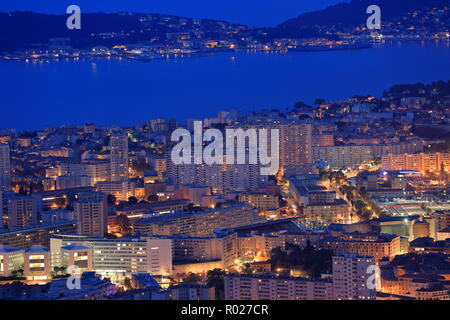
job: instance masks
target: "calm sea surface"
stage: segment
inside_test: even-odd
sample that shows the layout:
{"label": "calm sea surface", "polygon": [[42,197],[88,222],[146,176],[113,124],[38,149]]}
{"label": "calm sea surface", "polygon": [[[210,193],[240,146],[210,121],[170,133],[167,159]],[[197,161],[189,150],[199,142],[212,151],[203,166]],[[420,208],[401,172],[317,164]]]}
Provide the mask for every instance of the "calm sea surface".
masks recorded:
{"label": "calm sea surface", "polygon": [[221,109],[240,109],[245,112],[267,108],[276,108],[283,110],[298,101],[313,102],[315,98],[338,99],[360,94],[379,95],[393,84],[450,80],[450,51],[449,46],[397,44],[385,47],[351,51],[272,53],[240,53],[201,57],[145,62],[125,60],[106,59],[77,61],[54,61],[41,63],[0,61],[0,128],[14,127],[20,130],[37,129],[52,125],[77,124],[93,122],[99,125],[135,125],[156,117],[175,117],[182,121],[189,117],[203,118],[213,116]]}

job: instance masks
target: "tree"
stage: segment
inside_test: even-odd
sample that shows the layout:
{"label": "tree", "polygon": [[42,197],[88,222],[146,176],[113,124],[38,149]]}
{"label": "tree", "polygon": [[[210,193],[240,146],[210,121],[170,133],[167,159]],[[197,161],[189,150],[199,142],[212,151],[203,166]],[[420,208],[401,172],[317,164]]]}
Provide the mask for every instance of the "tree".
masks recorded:
{"label": "tree", "polygon": [[320,277],[321,274],[331,272],[333,251],[329,250],[322,250],[316,249],[308,242],[303,250],[300,246],[288,243],[285,246],[285,248],[279,247],[275,248],[271,251],[270,258],[273,270],[280,268],[288,269],[297,268],[301,269],[310,277],[315,278]]}
{"label": "tree", "polygon": [[133,197],[129,197],[128,200],[128,204],[131,205],[136,204],[138,203],[138,199],[137,198],[132,196]]}
{"label": "tree", "polygon": [[114,195],[110,194],[108,194],[107,199],[107,203],[110,205],[114,205],[116,202],[116,197]]}
{"label": "tree", "polygon": [[119,210],[120,209],[123,209],[129,205],[130,204],[126,201],[120,201],[118,205]]}
{"label": "tree", "polygon": [[294,108],[298,109],[299,108],[310,108],[310,106],[305,103],[301,101],[300,101],[296,103],[295,102]]}
{"label": "tree", "polygon": [[183,282],[189,282],[193,283],[200,282],[203,280],[201,276],[196,273],[190,273],[187,277],[183,278]]}
{"label": "tree", "polygon": [[148,196],[147,200],[149,201],[147,202],[157,202],[159,199],[157,195],[152,195]]}
{"label": "tree", "polygon": [[128,290],[132,290],[133,288],[131,281],[129,277],[126,277],[123,282],[123,286]]}
{"label": "tree", "polygon": [[129,219],[126,215],[122,214],[121,214],[117,216],[116,217],[116,222],[119,226],[122,233],[126,234],[130,232],[130,223]]}
{"label": "tree", "polygon": [[316,105],[320,105],[325,103],[326,101],[322,98],[317,98],[316,100],[315,98],[314,104]]}
{"label": "tree", "polygon": [[244,273],[248,274],[252,273],[252,269],[250,264],[249,263],[245,263],[243,269],[242,268],[242,273]]}

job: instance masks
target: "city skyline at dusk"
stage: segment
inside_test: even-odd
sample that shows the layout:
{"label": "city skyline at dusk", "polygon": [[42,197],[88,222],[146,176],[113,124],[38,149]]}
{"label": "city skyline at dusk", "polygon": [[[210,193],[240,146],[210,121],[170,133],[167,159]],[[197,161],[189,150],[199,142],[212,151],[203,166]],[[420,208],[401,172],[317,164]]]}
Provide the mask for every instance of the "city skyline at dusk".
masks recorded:
{"label": "city skyline at dusk", "polygon": [[385,0],[295,2],[291,0],[237,3],[115,1],[68,3],[1,3],[0,8],[0,71],[3,81],[0,88],[0,300],[40,301],[67,300],[129,301],[146,300],[150,308],[161,308],[171,319],[252,317],[280,318],[282,311],[302,312],[306,301],[318,301],[314,309],[342,299],[364,301],[370,307],[381,301],[450,300],[450,0],[415,0],[402,4]]}

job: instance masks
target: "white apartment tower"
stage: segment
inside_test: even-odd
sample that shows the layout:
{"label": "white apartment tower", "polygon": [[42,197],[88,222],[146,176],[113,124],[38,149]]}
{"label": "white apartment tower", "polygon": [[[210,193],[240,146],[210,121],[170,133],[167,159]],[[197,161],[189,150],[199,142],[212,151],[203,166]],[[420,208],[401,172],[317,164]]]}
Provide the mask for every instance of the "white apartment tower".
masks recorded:
{"label": "white apartment tower", "polygon": [[121,131],[114,130],[111,134],[110,140],[111,162],[111,181],[127,181],[129,176],[128,173],[128,166],[129,162],[128,157],[128,137],[126,133]]}
{"label": "white apartment tower", "polygon": [[8,145],[6,144],[0,144],[0,192],[3,188],[3,190],[9,190],[10,188],[10,149]]}

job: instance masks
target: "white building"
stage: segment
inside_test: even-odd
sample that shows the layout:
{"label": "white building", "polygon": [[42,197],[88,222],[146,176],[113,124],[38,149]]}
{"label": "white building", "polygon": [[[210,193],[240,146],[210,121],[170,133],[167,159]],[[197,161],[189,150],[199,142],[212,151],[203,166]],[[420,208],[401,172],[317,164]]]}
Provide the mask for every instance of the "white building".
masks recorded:
{"label": "white building", "polygon": [[172,271],[172,239],[138,238],[106,239],[101,237],[97,237],[76,235],[56,235],[51,238],[51,246],[52,262],[53,266],[60,266],[64,265],[63,252],[65,246],[70,245],[84,246],[92,249],[92,270],[105,276],[118,275],[126,275],[140,273],[149,273],[153,275],[169,275]]}
{"label": "white building", "polygon": [[4,144],[0,144],[0,190],[4,189],[5,190],[9,190],[10,188],[10,149],[8,145]]}
{"label": "white building", "polygon": [[24,261],[24,250],[22,249],[6,245],[0,244],[0,277],[6,277],[11,276],[13,271],[17,270],[23,267]]}
{"label": "white building", "polygon": [[127,181],[129,177],[128,168],[129,163],[128,154],[128,137],[126,133],[118,131],[113,131],[110,137],[111,165],[111,181]]}

